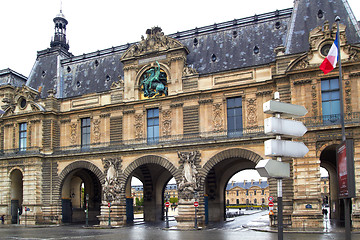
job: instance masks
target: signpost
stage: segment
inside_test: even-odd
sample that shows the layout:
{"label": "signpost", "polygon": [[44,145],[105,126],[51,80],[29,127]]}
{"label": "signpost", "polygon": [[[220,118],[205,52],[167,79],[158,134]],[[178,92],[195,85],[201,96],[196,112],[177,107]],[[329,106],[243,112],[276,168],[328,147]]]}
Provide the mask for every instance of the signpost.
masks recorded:
{"label": "signpost", "polygon": [[108,202],[109,213],[108,220],[108,226],[111,227],[111,215],[110,217],[111,209],[111,204],[112,203]]}
{"label": "signpost", "polygon": [[26,207],[25,208],[25,228],[27,225],[27,211],[30,211],[30,208]]}
{"label": "signpost", "polygon": [[169,224],[168,213],[168,209],[170,205],[169,199],[170,197],[169,193],[166,193],[166,201],[165,205],[166,209],[166,228],[169,228]]}
{"label": "signpost", "polygon": [[[307,129],[301,122],[287,119],[281,119],[280,116],[287,117],[298,117],[306,115],[307,111],[303,106],[280,102],[280,96],[279,92],[275,92],[274,97],[275,100],[271,100],[263,104],[263,112],[267,114],[273,114],[276,116],[264,119],[264,132],[268,135],[275,135],[277,139],[271,139],[264,142],[265,156],[276,157],[276,160],[268,159],[261,160],[255,167],[261,177],[272,177],[277,178],[278,182],[277,186],[278,224],[278,240],[283,240],[283,216],[282,193],[282,179],[286,177],[290,177],[290,167],[289,163],[283,163],[281,157],[302,157],[306,155],[309,150],[303,142],[295,142],[281,139],[281,136],[292,137],[301,137],[306,133]],[[274,207],[273,197],[269,197],[269,208]],[[268,214],[273,215],[272,208]]]}
{"label": "signpost", "polygon": [[199,192],[195,191],[194,196],[195,202],[194,200],[195,214],[195,229],[198,229],[197,218],[197,209],[199,205],[199,202],[197,201],[198,197],[198,193]]}

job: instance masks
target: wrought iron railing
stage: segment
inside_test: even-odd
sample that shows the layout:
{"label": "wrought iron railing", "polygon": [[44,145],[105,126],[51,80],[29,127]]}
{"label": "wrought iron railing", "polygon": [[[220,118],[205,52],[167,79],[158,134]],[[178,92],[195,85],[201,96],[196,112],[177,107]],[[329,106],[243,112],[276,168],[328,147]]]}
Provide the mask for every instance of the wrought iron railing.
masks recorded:
{"label": "wrought iron railing", "polygon": [[[76,145],[57,147],[53,148],[53,154],[57,155],[75,153],[84,153],[119,150],[146,149],[159,148],[166,146],[173,146],[182,145],[214,143],[230,141],[243,141],[251,139],[261,138],[265,137],[263,126],[248,128],[236,132],[220,131],[202,132],[191,134],[164,136],[157,138],[148,139],[146,138],[117,141],[98,143],[94,143],[86,146]],[[340,115],[325,115],[310,117],[298,118],[297,120],[302,121],[308,129],[308,131],[317,130],[313,128],[339,125],[340,129]],[[38,154],[42,152],[39,147],[32,147],[22,151],[18,149],[9,149],[0,151],[0,155],[7,156],[12,155],[21,156],[25,155]],[[344,120],[346,125],[360,123],[360,112],[354,112],[356,113],[346,114]]]}
{"label": "wrought iron railing", "polygon": [[23,149],[18,148],[12,149],[1,150],[0,153],[0,155],[13,155],[20,156],[27,155],[40,154],[40,147],[28,147],[26,148],[21,148]]}
{"label": "wrought iron railing", "polygon": [[162,147],[168,145],[179,145],[194,144],[212,142],[217,142],[230,140],[245,140],[251,138],[265,136],[263,126],[259,126],[261,127],[256,127],[244,129],[241,131],[234,132],[222,131],[202,132],[191,134],[164,136],[157,138],[153,138],[149,139],[145,138],[119,141],[115,141],[102,143],[98,143],[85,146],[77,145],[58,147],[54,148],[54,154],[73,153],[100,151],[121,150],[132,149],[151,148],[155,148]]}
{"label": "wrought iron railing", "polygon": [[[328,126],[333,125],[339,125],[340,123],[341,115],[339,114],[335,114],[331,115],[323,115],[311,117],[305,117],[296,119],[300,122],[301,120],[308,129],[312,128]],[[349,124],[360,123],[360,112],[353,112],[355,113],[345,114],[344,116],[344,120],[345,124]]]}

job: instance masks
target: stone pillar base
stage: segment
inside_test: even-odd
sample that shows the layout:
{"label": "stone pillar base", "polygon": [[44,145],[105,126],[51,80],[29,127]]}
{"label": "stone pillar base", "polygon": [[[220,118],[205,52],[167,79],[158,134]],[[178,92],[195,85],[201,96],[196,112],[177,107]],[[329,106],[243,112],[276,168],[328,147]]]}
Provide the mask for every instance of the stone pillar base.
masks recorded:
{"label": "stone pillar base", "polygon": [[[177,222],[177,226],[175,226],[179,229],[194,229],[195,225],[195,209],[194,204],[193,206],[195,200],[191,199],[193,200],[181,200],[179,201],[178,210],[178,214],[175,218]],[[198,207],[197,218],[197,223],[198,227],[203,227],[204,225],[204,216],[199,213],[203,212],[198,210],[200,210]]]}
{"label": "stone pillar base", "polygon": [[[126,220],[125,207],[121,205],[112,205],[110,209],[111,210],[110,217],[110,225],[113,226],[117,226],[124,225],[126,224]],[[101,214],[98,218],[100,222],[100,226],[108,226],[109,224],[109,208],[106,203],[106,205],[101,205]]]}
{"label": "stone pillar base", "polygon": [[297,213],[292,215],[292,228],[304,228],[302,229],[311,228],[323,228],[323,216],[317,212],[311,212],[313,213],[308,212],[306,213]]}
{"label": "stone pillar base", "polygon": [[360,214],[358,213],[356,213],[352,215],[351,218],[352,224],[352,228],[356,229],[360,229]]}

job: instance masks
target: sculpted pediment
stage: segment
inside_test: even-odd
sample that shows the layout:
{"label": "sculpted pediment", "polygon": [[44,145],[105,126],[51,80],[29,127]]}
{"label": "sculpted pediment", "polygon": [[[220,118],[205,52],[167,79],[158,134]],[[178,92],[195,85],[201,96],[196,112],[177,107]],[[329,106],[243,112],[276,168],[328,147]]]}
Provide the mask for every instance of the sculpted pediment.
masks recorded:
{"label": "sculpted pediment", "polygon": [[14,95],[7,95],[9,96],[3,98],[2,101],[1,108],[5,113],[2,115],[7,116],[12,115],[14,114],[26,112],[45,111],[45,108],[35,101],[36,100],[38,96],[38,92],[34,90],[27,86],[23,86],[22,88],[18,87],[14,89]]}
{"label": "sculpted pediment", "polygon": [[124,54],[121,59],[122,61],[147,55],[156,52],[165,52],[171,50],[184,49],[188,53],[188,49],[182,44],[178,41],[174,39],[164,35],[160,27],[155,27],[146,30],[146,38],[143,36],[141,36],[141,41],[137,43],[132,45]]}
{"label": "sculpted pediment", "polygon": [[[322,62],[327,55],[335,39],[337,30],[337,25],[335,22],[330,28],[330,24],[326,21],[323,26],[319,26],[313,29],[309,34],[309,51],[299,56],[291,62],[286,70],[286,72],[299,70],[303,70],[309,68],[319,67]],[[346,31],[346,26],[342,24],[339,24],[340,47],[341,51],[341,56],[342,62],[355,61],[359,61],[360,49],[359,47],[347,44]]]}

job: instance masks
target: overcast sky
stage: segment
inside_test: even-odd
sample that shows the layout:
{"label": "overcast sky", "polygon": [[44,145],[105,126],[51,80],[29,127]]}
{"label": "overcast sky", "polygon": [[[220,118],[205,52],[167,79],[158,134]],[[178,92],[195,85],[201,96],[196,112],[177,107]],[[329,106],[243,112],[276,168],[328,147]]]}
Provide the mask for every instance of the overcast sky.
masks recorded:
{"label": "overcast sky", "polygon": [[[111,0],[62,0],[62,10],[69,23],[67,27],[67,36],[70,46],[70,50],[74,55],[78,55],[138,41],[148,28],[155,26],[161,27],[166,35],[186,30],[231,20],[291,7],[293,6],[293,0],[257,0],[247,1],[241,0],[203,1],[185,0],[174,2],[167,0],[156,0],[152,1],[146,0],[129,1]],[[24,75],[28,76],[36,59],[37,51],[48,48],[54,32],[53,18],[60,12],[61,0],[0,0],[0,21],[1,25],[0,46],[0,69],[10,68]],[[348,0],[357,19],[360,20],[360,0]]]}

